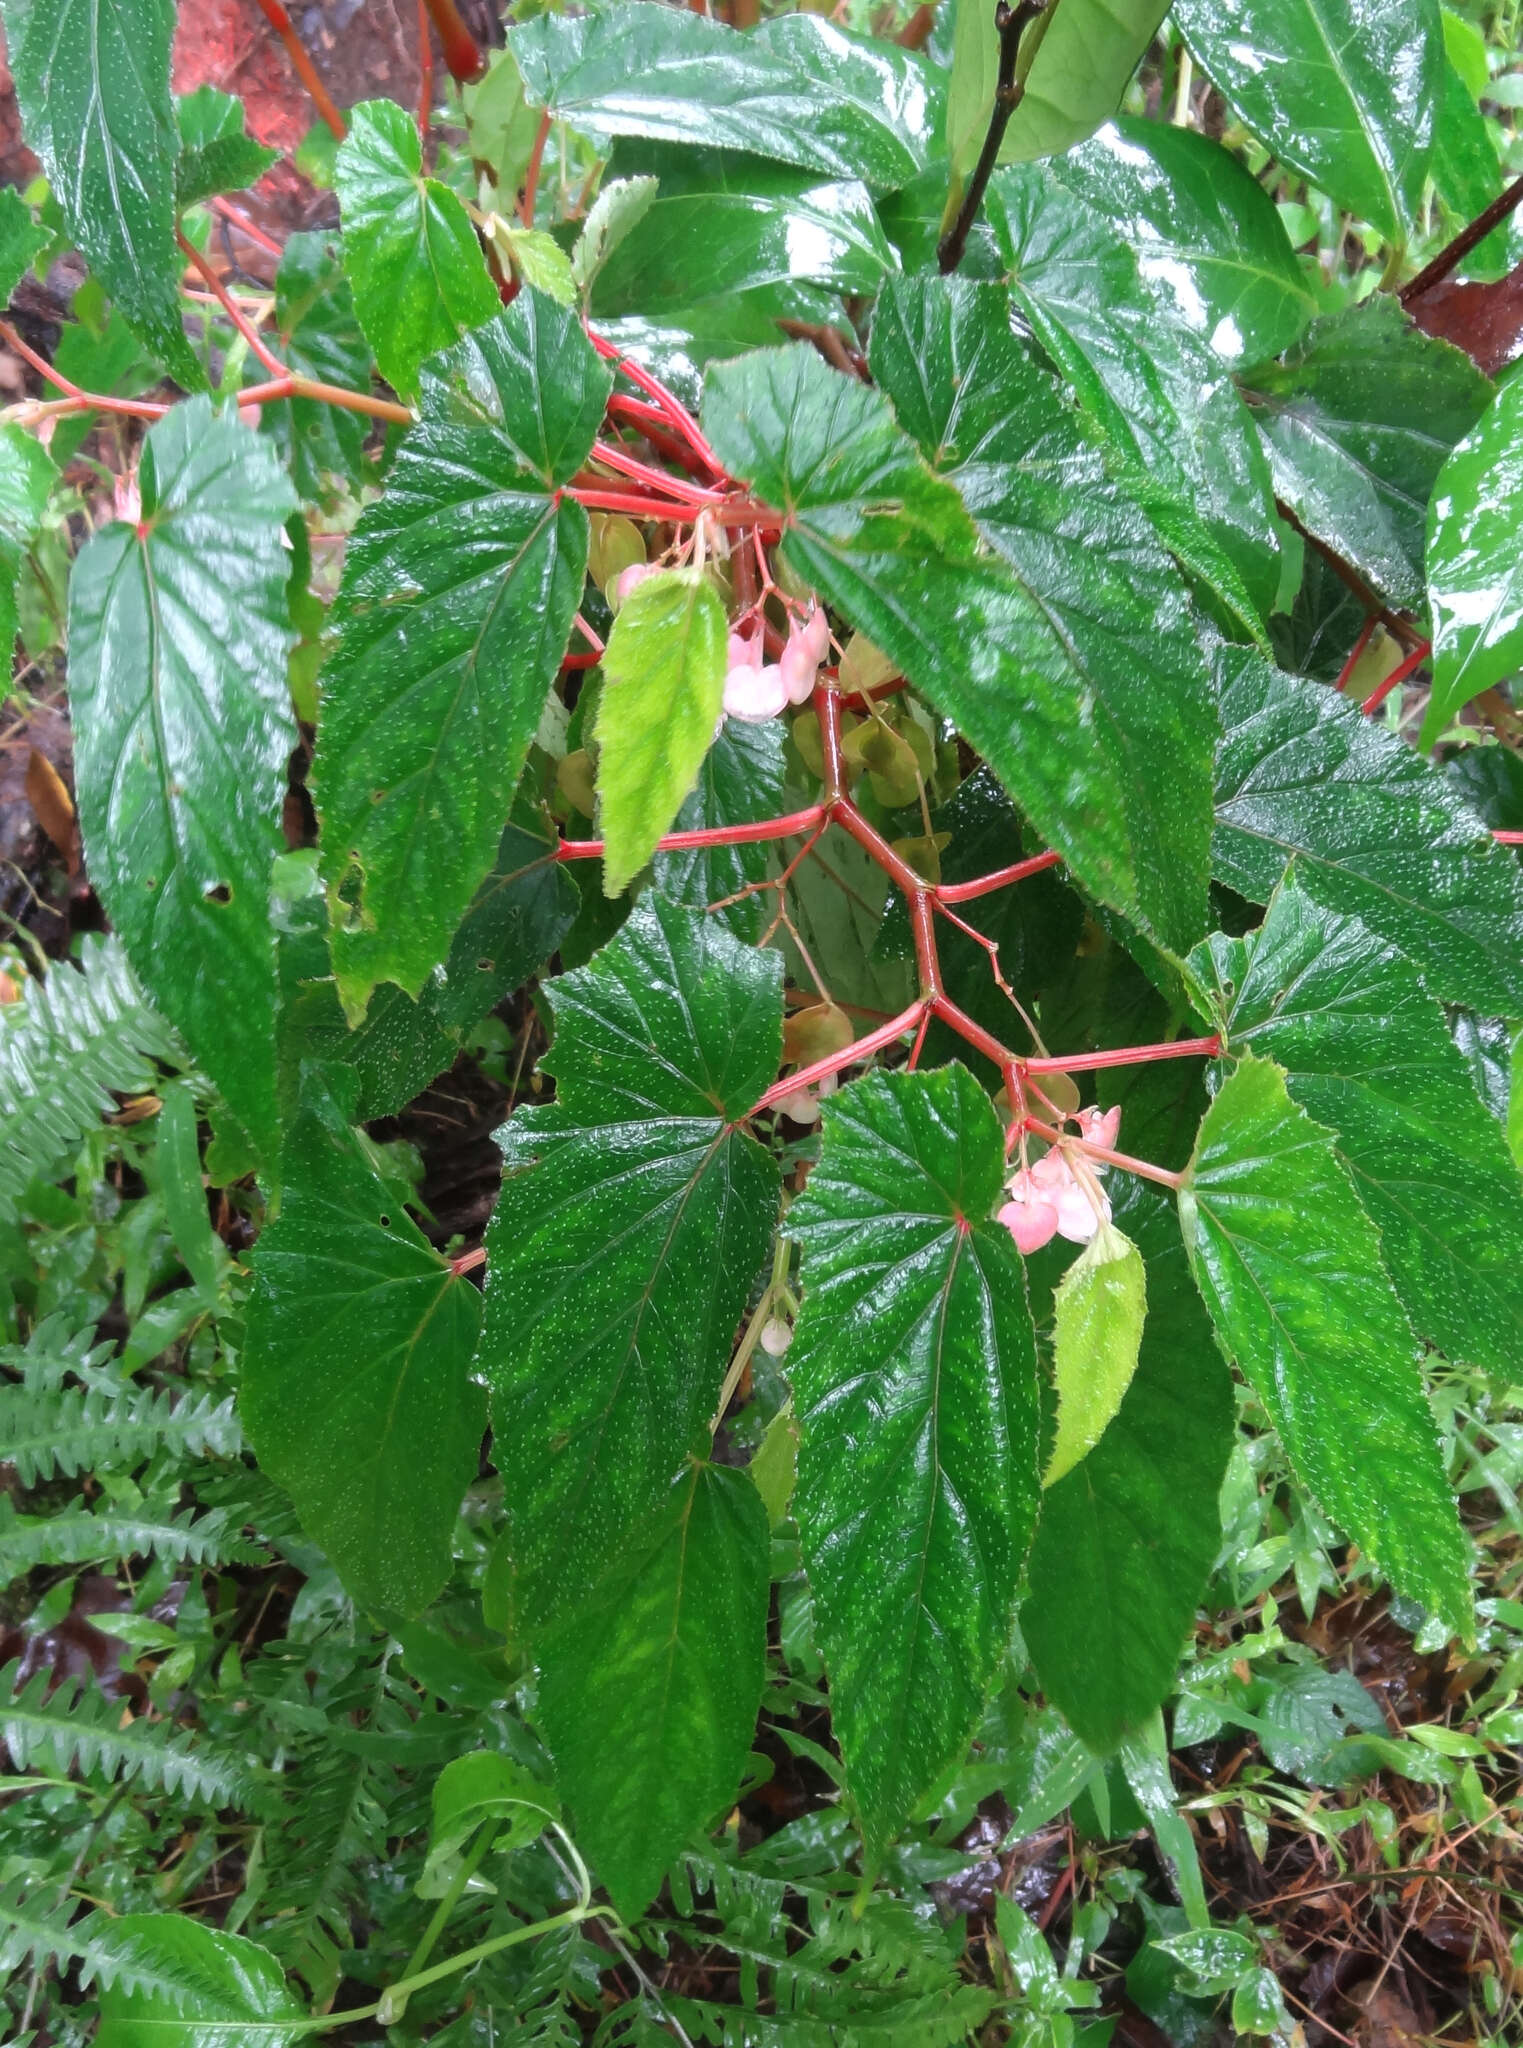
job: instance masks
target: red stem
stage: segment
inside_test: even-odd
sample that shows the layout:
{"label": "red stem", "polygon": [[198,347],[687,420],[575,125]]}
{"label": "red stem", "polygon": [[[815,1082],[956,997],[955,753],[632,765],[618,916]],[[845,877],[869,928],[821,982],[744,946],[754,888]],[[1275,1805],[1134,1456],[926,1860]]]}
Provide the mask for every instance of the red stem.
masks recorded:
{"label": "red stem", "polygon": [[232,323],[262,365],[276,377],[283,378],[288,374],[287,365],[276,356],[233,300],[222,281],[208,261],[178,229],[176,239],[183,254],[188,258]]}
{"label": "red stem", "polygon": [[1496,830],[1492,835],[1497,843],[1510,846],[1523,846],[1523,831]]}
{"label": "red stem", "polygon": [[1360,659],[1368,646],[1378,621],[1374,616],[1367,618],[1341,671],[1334,686],[1339,693],[1344,692]]}
{"label": "red stem", "polygon": [[1034,1057],[1021,1061],[1025,1071],[1035,1074],[1058,1072],[1069,1073],[1100,1070],[1178,1057],[1218,1057],[1221,1051],[1220,1036],[1213,1034],[1209,1036],[1063,1056]]}
{"label": "red stem", "polygon": [[220,195],[215,195],[209,202],[213,209],[265,252],[279,259],[284,253],[282,246],[256,224],[242,211]]}
{"label": "red stem", "polygon": [[917,1001],[889,1021],[837,1052],[826,1056],[780,1079],[760,1097],[746,1116],[755,1117],[798,1089],[811,1086],[852,1065],[861,1063],[917,1026],[926,1012],[925,1002]]}
{"label": "red stem", "polygon": [[727,474],[691,413],[667,388],[614,345],[588,327],[589,338],[600,355],[616,364],[620,372],[653,400],[684,441],[717,477]]}
{"label": "red stem", "polygon": [[429,10],[427,0],[417,0],[417,16],[420,80],[417,118],[420,144],[427,170],[426,155],[433,99],[433,52]]}
{"label": "red stem", "polygon": [[521,226],[531,230],[534,224],[538,184],[543,156],[551,126],[551,117],[548,110],[542,114],[526,172],[519,211]]}
{"label": "red stem", "polygon": [[[1087,1142],[1070,1140],[1084,1156],[1095,1158],[1137,1175],[1176,1189],[1183,1185],[1183,1175],[1138,1158]],[[1054,1144],[1063,1139],[1063,1133],[1027,1115],[1022,1121],[1024,1129]]]}
{"label": "red stem", "polygon": [[258,0],[258,5],[283,42],[292,64],[321,117],[338,140],[342,141],[347,133],[346,123],[325,87],[280,0]]}
{"label": "red stem", "polygon": [[721,504],[726,493],[693,484],[643,463],[622,448],[603,440],[594,443],[592,458],[624,476],[658,490],[690,500],[696,506]]}
{"label": "red stem", "polygon": [[425,0],[439,36],[447,67],[458,82],[469,83],[479,78],[485,67],[483,58],[474,38],[457,11],[453,0]]}
{"label": "red stem", "polygon": [[936,1015],[968,1043],[981,1052],[1003,1071],[1010,1064],[1012,1056],[1009,1048],[978,1024],[946,996],[941,994],[935,998],[933,1006]]}
{"label": "red stem", "polygon": [[1425,641],[1412,651],[1364,701],[1360,709],[1366,714],[1371,714],[1384,702],[1388,695],[1428,659],[1431,653],[1431,642]]}
{"label": "red stem", "polygon": [[[693,829],[664,835],[657,843],[656,851],[673,851],[707,847],[768,842],[806,832],[824,820],[826,813],[824,805],[815,805],[799,812],[746,824]],[[563,861],[601,857],[605,849],[605,841],[598,840],[561,840],[555,858]]]}
{"label": "red stem", "polygon": [[938,904],[954,904],[969,901],[1008,885],[1013,884],[1061,863],[1063,857],[1060,853],[1048,851],[982,877],[960,883],[937,885],[934,892]]}

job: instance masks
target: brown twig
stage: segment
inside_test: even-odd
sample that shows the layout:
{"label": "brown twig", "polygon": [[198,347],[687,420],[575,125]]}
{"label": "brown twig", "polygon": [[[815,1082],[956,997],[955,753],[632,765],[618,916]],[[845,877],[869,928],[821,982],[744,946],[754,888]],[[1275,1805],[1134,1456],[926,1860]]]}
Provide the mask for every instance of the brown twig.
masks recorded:
{"label": "brown twig", "polygon": [[995,23],[1001,41],[995,97],[984,142],[954,222],[938,246],[938,266],[944,276],[958,269],[1010,120],[1024,93],[1024,82],[1017,80],[1016,69],[1020,42],[1026,26],[1044,11],[1050,0],[1017,0],[1013,7],[1008,0],[996,0]]}
{"label": "brown twig", "polygon": [[1401,304],[1406,307],[1440,282],[1496,227],[1523,203],[1523,177],[1520,177],[1474,219],[1421,270],[1398,294]]}

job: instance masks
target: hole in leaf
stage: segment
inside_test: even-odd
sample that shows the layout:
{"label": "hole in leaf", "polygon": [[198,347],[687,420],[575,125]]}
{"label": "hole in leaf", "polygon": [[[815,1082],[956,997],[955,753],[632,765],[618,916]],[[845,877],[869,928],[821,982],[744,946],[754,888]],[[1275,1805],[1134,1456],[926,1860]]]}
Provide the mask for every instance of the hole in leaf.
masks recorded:
{"label": "hole in leaf", "polygon": [[205,900],[220,905],[230,904],[234,896],[231,887],[223,882],[208,887],[204,892]]}

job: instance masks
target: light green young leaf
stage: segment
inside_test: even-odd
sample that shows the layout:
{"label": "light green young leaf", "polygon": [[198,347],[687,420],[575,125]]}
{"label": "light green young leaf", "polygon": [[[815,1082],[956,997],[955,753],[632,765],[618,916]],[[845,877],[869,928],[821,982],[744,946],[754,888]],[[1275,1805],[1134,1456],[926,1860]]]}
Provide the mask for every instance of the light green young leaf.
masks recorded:
{"label": "light green young leaf", "polygon": [[954,28],[953,58],[947,92],[945,138],[953,196],[949,201],[949,211],[954,211],[962,187],[977,161],[988,127],[996,93],[1000,47],[994,7],[972,0],[972,4],[958,5]]}
{"label": "light green young leaf", "polygon": [[476,1471],[485,1417],[485,1396],[469,1375],[480,1321],[480,1294],[431,1247],[380,1176],[319,1074],[310,1070],[299,1116],[283,1147],[281,1213],[262,1233],[255,1255],[240,1398],[241,1413],[263,1469],[290,1493],[306,1530],[324,1549],[357,1600],[411,1617],[421,1612],[449,1576],[451,1535],[461,1497]]}
{"label": "light green young leaf", "polygon": [[160,1194],[175,1245],[207,1309],[215,1310],[219,1304],[220,1280],[226,1261],[225,1249],[212,1231],[202,1176],[195,1101],[184,1081],[173,1081],[162,1087],[156,1151]]}
{"label": "light green young leaf", "polygon": [[1146,1278],[1140,1250],[1112,1225],[1102,1221],[1094,1236],[1065,1274],[1055,1294],[1054,1381],[1058,1401],[1056,1437],[1043,1482],[1045,1488],[1062,1479],[1094,1448],[1119,1409],[1136,1370],[1146,1311]]}
{"label": "light green young leaf", "polygon": [[53,459],[34,436],[14,424],[0,426],[0,654],[8,677],[18,627],[17,586],[29,550],[36,539],[58,471]]}
{"label": "light green young leaf", "polygon": [[47,231],[33,217],[31,210],[14,187],[0,188],[0,306],[7,305],[22,278],[51,239]]}
{"label": "light green young leaf", "polygon": [[25,10],[11,10],[10,62],[27,139],[41,161],[71,234],[106,291],[162,366],[190,391],[205,388],[205,373],[183,330],[178,293],[181,259],[174,240],[176,160],[179,144],[170,89],[170,62],[176,8],[167,0],[32,0]]}
{"label": "light green young leaf", "polygon": [[1179,1198],[1181,1225],[1189,1256],[1225,1355],[1239,1365],[1264,1404],[1301,1482],[1402,1593],[1427,1607],[1463,1638],[1473,1634],[1468,1547],[1443,1470],[1409,1327],[1381,1263],[1377,1237],[1327,1131],[1290,1100],[1282,1067],[1246,1053],[1208,1111]]}
{"label": "light green young leaf", "polygon": [[490,226],[491,238],[504,257],[511,275],[560,304],[570,306],[577,298],[576,282],[569,257],[552,235],[543,230],[522,228],[495,215]]}
{"label": "light green young leaf", "polygon": [[1434,681],[1420,742],[1430,747],[1466,703],[1523,664],[1523,379],[1510,377],[1470,433],[1455,447],[1437,476],[1428,510],[1427,545],[1428,596],[1432,614]]}
{"label": "light green young leaf", "polygon": [[439,1774],[432,1792],[432,1822],[424,1871],[415,1888],[419,1897],[435,1899],[445,1896],[463,1845],[485,1821],[501,1822],[494,1835],[494,1849],[504,1851],[532,1843],[561,1812],[554,1790],[535,1779],[519,1761],[494,1750],[479,1750],[452,1758]]}
{"label": "light green young leaf", "polygon": [[1007,1644],[1018,1582],[1039,1502],[1035,1343],[1022,1262],[1005,1228],[990,1220],[1005,1172],[1003,1136],[988,1097],[960,1064],[925,1074],[873,1073],[827,1101],[821,1158],[786,1218],[787,1233],[803,1246],[803,1306],[788,1361],[802,1429],[795,1505],[839,1741],[871,1868],[919,1801],[966,1747]]}
{"label": "light green young leaf", "polygon": [[1168,10],[1169,0],[1059,0],[1034,21],[1023,36],[1016,76],[1024,83],[1024,92],[1007,129],[998,160],[1008,163],[1061,154],[1090,135],[1117,111],[1124,91]]}
{"label": "light green young leaf", "polygon": [[78,556],[69,590],[70,687],[75,720],[77,793],[88,871],[135,968],[263,1157],[275,1150],[275,960],[269,901],[271,861],[283,845],[280,826],[289,755],[298,738],[286,678],[288,558],[283,528],[295,497],[268,444],[203,398],[175,408],[148,433],[141,473],[142,517],[101,527]]}
{"label": "light green young leaf", "polygon": [[355,106],[335,164],[335,184],[341,207],[345,267],[352,286],[359,319],[382,373],[405,400],[416,397],[420,364],[493,316],[500,304],[469,217],[458,197],[439,181],[423,176],[420,144],[414,119],[393,100],[374,100]]}
{"label": "light green young leaf", "polygon": [[526,101],[522,78],[511,48],[490,51],[486,71],[479,81],[461,87],[461,100],[467,128],[468,150],[474,165],[495,185],[499,209],[510,210],[524,181],[540,124],[540,111]]}
{"label": "light green young leaf", "polygon": [[1228,8],[1215,0],[1175,0],[1175,19],[1202,68],[1244,122],[1277,159],[1379,230],[1388,241],[1404,243],[1416,221],[1442,91],[1444,48],[1438,0],[1239,0]]}
{"label": "light green young leaf", "polygon": [[725,675],[727,624],[723,605],[711,582],[698,570],[671,570],[646,578],[627,598],[615,619],[603,660],[604,684],[597,715],[599,823],[605,840],[604,890],[618,896],[651,857],[695,783],[720,715]]}
{"label": "light green young leaf", "polygon": [[579,1835],[617,1908],[630,1921],[651,1901],[671,1863],[707,1823],[723,1815],[735,1796],[752,1740],[765,1680],[770,1541],[762,1499],[745,1473],[697,1462],[681,1473],[650,1523],[637,1532],[589,1604],[548,1634],[539,1648],[538,1718]]}
{"label": "light green young leaf", "polygon": [[604,182],[585,221],[571,255],[571,270],[576,291],[585,302],[598,273],[615,250],[644,217],[656,196],[659,182],[655,177],[636,176]]}

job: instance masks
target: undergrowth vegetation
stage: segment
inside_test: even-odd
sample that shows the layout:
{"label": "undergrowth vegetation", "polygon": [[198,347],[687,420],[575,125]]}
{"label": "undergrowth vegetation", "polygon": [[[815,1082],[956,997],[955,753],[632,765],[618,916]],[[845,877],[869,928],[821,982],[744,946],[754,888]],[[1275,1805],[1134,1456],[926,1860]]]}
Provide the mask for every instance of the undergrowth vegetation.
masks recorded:
{"label": "undergrowth vegetation", "polygon": [[0,2002],[18,2042],[267,2048],[304,2039],[799,2048],[1462,2042],[1523,2039],[1523,1090],[1514,1086],[1523,1002],[1523,372],[1523,61],[1515,0],[1060,0],[873,7],[517,6],[489,51],[447,0],[420,8],[421,100],[336,106],[278,0],[259,7],[315,99],[314,130],[280,173],[228,92],[172,93],[170,0],[4,0],[8,53],[38,180],[0,193],[1,334],[29,385],[0,425],[0,633],[20,650],[4,736],[38,829],[8,875],[0,1043]]}

